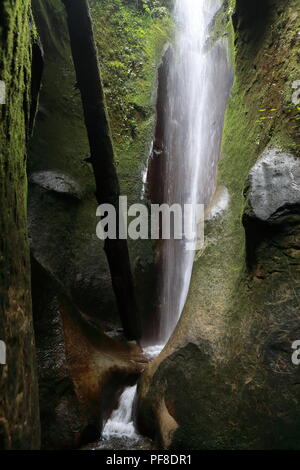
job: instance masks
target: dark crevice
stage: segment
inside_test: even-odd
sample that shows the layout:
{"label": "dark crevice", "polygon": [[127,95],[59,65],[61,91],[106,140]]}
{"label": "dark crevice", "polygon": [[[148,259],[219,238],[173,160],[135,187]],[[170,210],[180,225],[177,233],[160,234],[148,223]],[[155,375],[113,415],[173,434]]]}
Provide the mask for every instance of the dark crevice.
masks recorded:
{"label": "dark crevice", "polygon": [[243,216],[243,224],[245,229],[246,243],[246,263],[249,271],[253,271],[258,264],[259,252],[260,248],[268,249],[272,245],[276,245],[279,249],[281,245],[280,241],[293,232],[293,229],[299,225],[300,211],[299,205],[295,204],[291,205],[285,205],[278,209],[266,222],[259,219],[252,213],[245,212]]}
{"label": "dark crevice", "polygon": [[233,23],[235,30],[241,32],[245,32],[247,31],[249,35],[249,39],[259,38],[260,35],[263,34],[270,19],[272,11],[272,0],[237,0],[236,5],[236,10],[233,16]]}
{"label": "dark crevice", "polygon": [[32,49],[32,63],[31,86],[31,101],[29,121],[29,135],[31,136],[33,132],[34,128],[35,119],[38,108],[38,102],[42,79],[44,67],[44,56],[42,47],[41,42],[38,40],[33,42]]}

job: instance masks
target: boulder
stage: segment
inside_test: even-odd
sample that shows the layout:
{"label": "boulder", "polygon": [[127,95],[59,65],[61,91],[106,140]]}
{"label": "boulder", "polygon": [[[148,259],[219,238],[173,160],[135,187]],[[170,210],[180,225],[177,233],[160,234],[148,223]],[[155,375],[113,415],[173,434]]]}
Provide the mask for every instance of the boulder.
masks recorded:
{"label": "boulder", "polygon": [[251,170],[249,177],[249,200],[251,208],[255,217],[262,221],[274,220],[290,210],[294,210],[297,205],[300,210],[300,159],[292,155],[277,148],[270,148],[265,151]]}

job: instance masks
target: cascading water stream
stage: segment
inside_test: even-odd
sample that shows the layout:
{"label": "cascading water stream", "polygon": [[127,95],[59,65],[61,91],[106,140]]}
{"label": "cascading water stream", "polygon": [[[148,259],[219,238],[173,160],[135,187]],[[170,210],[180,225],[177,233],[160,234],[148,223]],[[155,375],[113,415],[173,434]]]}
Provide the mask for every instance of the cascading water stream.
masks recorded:
{"label": "cascading water stream", "polygon": [[118,408],[113,412],[111,418],[107,422],[103,431],[102,436],[105,439],[110,439],[116,437],[123,437],[131,439],[135,439],[138,438],[138,434],[137,434],[134,426],[132,414],[133,404],[136,393],[137,385],[131,387],[127,387],[121,396],[120,399]]}
{"label": "cascading water stream", "polygon": [[[168,57],[163,97],[164,102],[163,115],[157,117],[163,124],[158,143],[154,141],[153,151],[149,161],[149,169],[147,177],[151,179],[151,173],[158,171],[159,177],[154,181],[164,188],[160,193],[160,203],[178,204],[182,207],[186,204],[208,204],[214,194],[216,169],[220,154],[220,148],[225,110],[232,79],[232,74],[228,64],[227,41],[222,39],[211,45],[210,34],[214,17],[222,4],[222,0],[175,0],[174,17],[178,27],[174,45],[169,47],[166,53]],[[188,294],[195,252],[186,250],[186,242],[182,240],[167,240],[160,246],[160,268],[159,319],[160,323],[155,342],[160,345],[152,348],[152,356],[158,354],[173,332],[181,314]],[[113,414],[106,424],[103,435],[106,439],[112,436],[136,438],[137,434],[134,428],[132,416],[135,388],[130,387],[125,389],[120,399],[119,407]]]}
{"label": "cascading water stream", "polygon": [[[130,439],[134,441],[138,440],[141,437],[136,430],[134,425],[133,416],[134,401],[135,399],[137,389],[137,385],[125,388],[120,398],[118,407],[107,421],[102,434],[103,439],[107,440],[115,438],[120,439]],[[162,346],[151,346],[144,349],[145,356],[150,360],[157,356],[162,351]]]}
{"label": "cascading water stream", "polygon": [[[195,232],[195,213],[197,204],[208,205],[215,191],[216,169],[220,154],[220,149],[225,110],[231,83],[232,74],[228,65],[227,40],[218,40],[213,45],[210,35],[214,17],[222,5],[222,0],[176,0],[174,14],[178,27],[174,46],[169,46],[167,53],[163,95],[164,104],[161,119],[163,123],[158,144],[160,152],[160,157],[153,155],[154,165],[160,164],[159,180],[165,185],[160,203],[179,204],[183,208],[185,204],[191,204],[195,211],[191,213],[190,224]],[[188,294],[195,251],[186,249],[188,243],[184,240],[171,240],[164,241],[161,252],[160,299],[160,310],[158,316],[160,320],[158,335],[159,342],[163,343],[167,342],[179,319]],[[163,163],[159,163],[159,159],[163,159]]]}

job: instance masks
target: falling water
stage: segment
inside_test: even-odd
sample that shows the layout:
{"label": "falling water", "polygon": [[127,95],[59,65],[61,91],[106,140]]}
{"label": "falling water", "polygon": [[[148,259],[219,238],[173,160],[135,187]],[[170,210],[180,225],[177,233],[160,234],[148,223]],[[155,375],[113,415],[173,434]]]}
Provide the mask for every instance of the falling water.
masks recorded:
{"label": "falling water", "polygon": [[111,417],[106,423],[105,427],[102,434],[103,439],[107,440],[115,437],[122,438],[136,439],[139,437],[135,429],[133,421],[133,404],[136,393],[137,385],[131,387],[127,387],[121,395],[118,408],[113,412]]}
{"label": "falling water", "polygon": [[[233,75],[228,65],[227,40],[221,39],[211,45],[210,34],[214,17],[222,4],[222,0],[175,0],[174,18],[178,27],[174,46],[169,46],[165,56],[167,65],[166,82],[164,87],[162,113],[158,118],[163,124],[155,143],[149,165],[159,165],[159,180],[154,183],[159,186],[159,203],[176,204],[209,204],[215,189],[215,179],[217,163],[220,155],[220,148],[225,109]],[[145,354],[152,358],[158,354],[171,335],[178,321],[185,303],[189,288],[195,252],[186,250],[185,240],[167,240],[161,247],[160,309],[159,314],[160,324],[155,341],[158,346],[147,347]],[[137,438],[132,418],[132,412],[136,387],[128,387],[121,396],[118,409],[112,415],[106,424],[103,434],[104,438],[117,437]],[[143,178],[151,178],[151,167],[148,176],[146,172]]]}
{"label": "falling water", "polygon": [[[137,385],[125,388],[120,398],[118,407],[112,414],[106,423],[101,437],[105,440],[109,440],[115,438],[136,441],[141,437],[136,430],[134,425],[133,416],[134,401],[135,399],[137,389]],[[162,351],[162,346],[151,346],[144,349],[144,355],[150,360],[157,356]]]}
{"label": "falling water", "polygon": [[[160,121],[159,139],[154,145],[152,157],[154,165],[160,165],[160,174],[154,185],[163,184],[163,190],[160,196],[160,203],[179,204],[206,205],[210,202],[215,190],[216,169],[220,154],[220,148],[225,110],[232,79],[232,75],[228,62],[228,47],[227,40],[221,39],[212,44],[210,35],[215,16],[222,4],[222,0],[175,0],[175,21],[178,26],[174,46],[169,46],[164,58],[167,69],[163,93],[163,116],[157,117]],[[195,252],[186,250],[186,240],[169,240],[163,242],[161,249],[160,301],[158,342],[165,343],[173,332],[183,309],[188,293]]]}

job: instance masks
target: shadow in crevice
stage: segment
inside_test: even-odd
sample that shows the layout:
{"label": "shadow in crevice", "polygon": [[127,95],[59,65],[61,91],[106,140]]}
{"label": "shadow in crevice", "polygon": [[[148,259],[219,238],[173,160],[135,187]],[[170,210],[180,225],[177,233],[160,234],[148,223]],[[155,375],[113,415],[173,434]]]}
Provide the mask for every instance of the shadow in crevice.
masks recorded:
{"label": "shadow in crevice", "polygon": [[286,204],[277,210],[269,219],[265,221],[258,218],[251,212],[245,212],[243,216],[243,223],[245,231],[246,245],[246,264],[249,272],[254,272],[258,265],[264,266],[265,260],[274,255],[274,248],[278,253],[285,252],[291,249],[297,249],[298,230],[300,217],[300,208],[298,204]]}
{"label": "shadow in crevice", "polygon": [[273,15],[277,0],[237,0],[236,5],[236,10],[233,16],[233,23],[235,31],[240,35],[244,42],[248,42],[250,46],[260,42],[270,22]]}

